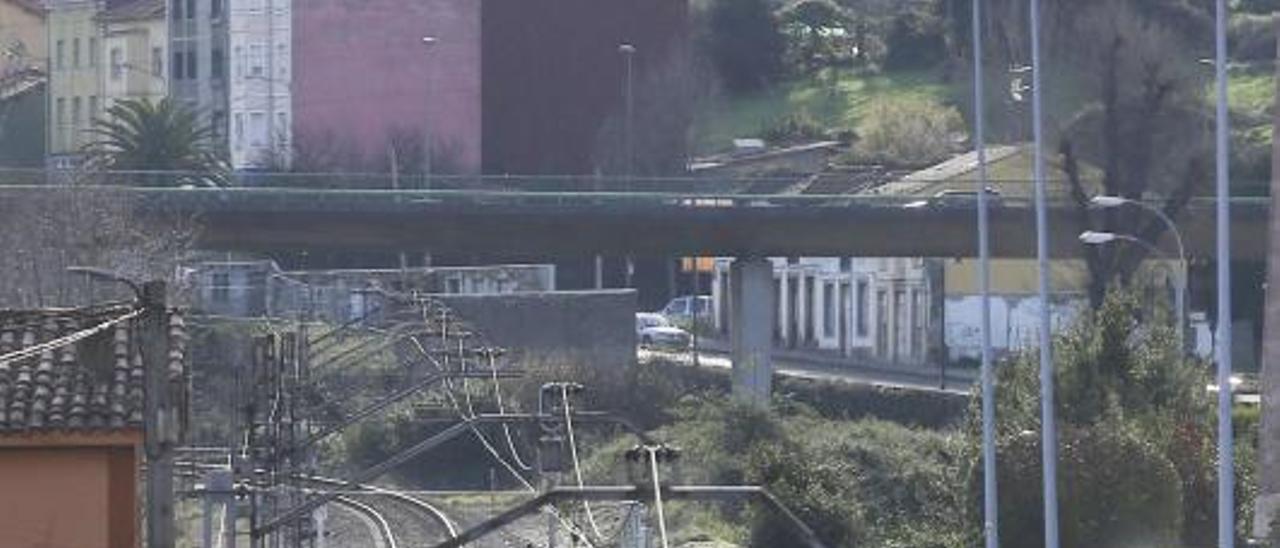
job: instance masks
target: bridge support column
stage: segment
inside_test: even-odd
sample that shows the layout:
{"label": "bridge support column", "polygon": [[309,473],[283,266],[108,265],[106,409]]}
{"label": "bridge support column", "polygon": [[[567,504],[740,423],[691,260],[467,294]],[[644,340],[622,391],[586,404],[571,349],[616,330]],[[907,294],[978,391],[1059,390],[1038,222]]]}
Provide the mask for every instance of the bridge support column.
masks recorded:
{"label": "bridge support column", "polygon": [[742,257],[735,260],[730,267],[730,337],[732,349],[732,368],[733,394],[740,399],[764,406],[769,402],[773,369],[771,361],[772,343],[775,314],[775,292],[772,262],[765,258]]}

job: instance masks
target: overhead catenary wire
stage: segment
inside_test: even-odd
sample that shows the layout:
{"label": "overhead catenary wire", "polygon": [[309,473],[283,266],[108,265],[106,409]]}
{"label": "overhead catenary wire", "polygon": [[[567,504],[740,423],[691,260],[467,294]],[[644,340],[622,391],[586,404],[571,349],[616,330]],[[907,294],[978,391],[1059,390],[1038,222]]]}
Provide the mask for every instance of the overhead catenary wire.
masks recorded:
{"label": "overhead catenary wire", "polygon": [[662,548],[669,548],[669,544],[667,531],[657,463],[657,448],[652,446],[646,446],[649,456],[655,503],[655,510],[657,515],[659,527]]}
{"label": "overhead catenary wire", "polygon": [[[576,441],[573,428],[567,386],[561,383],[562,403],[571,458],[578,488],[581,489],[585,487],[579,458],[576,447]],[[596,537],[602,539],[606,537],[601,533],[588,500],[582,501],[588,523]]]}
{"label": "overhead catenary wire", "polygon": [[[512,465],[502,457],[486,436],[472,424],[468,428],[490,455],[495,460],[506,470],[528,491],[532,493],[537,493],[537,489]],[[562,526],[577,536],[590,548],[594,548],[594,544],[590,541],[584,531],[563,516],[552,506],[545,506],[542,510],[555,518]],[[419,353],[440,372],[447,372],[447,354],[443,364],[429,353],[415,335],[407,335],[408,339]],[[451,382],[446,376],[445,382],[446,388],[445,393],[451,405],[461,418],[467,419],[456,396]],[[414,293],[414,301],[419,305],[424,323],[428,321],[428,312],[423,300]],[[447,324],[442,324],[441,328],[442,338],[447,334]],[[447,312],[442,312],[442,319],[446,317]]]}

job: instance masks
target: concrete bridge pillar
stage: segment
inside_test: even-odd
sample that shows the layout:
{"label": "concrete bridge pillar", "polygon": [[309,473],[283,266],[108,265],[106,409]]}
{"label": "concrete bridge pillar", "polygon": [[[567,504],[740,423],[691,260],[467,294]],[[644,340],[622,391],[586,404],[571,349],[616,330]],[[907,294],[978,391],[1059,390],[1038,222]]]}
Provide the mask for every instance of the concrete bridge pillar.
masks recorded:
{"label": "concrete bridge pillar", "polygon": [[735,260],[730,267],[730,338],[732,349],[732,376],[734,397],[760,405],[766,405],[770,400],[773,368],[771,362],[772,342],[775,314],[775,290],[772,264],[767,258],[743,257]]}

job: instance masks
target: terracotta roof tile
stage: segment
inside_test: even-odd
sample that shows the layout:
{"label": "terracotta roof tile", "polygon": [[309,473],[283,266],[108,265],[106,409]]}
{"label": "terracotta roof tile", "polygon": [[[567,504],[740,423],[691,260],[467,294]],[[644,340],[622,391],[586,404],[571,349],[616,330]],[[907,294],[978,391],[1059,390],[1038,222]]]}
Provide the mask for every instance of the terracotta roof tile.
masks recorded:
{"label": "terracotta roof tile", "polygon": [[[0,361],[0,436],[6,433],[61,430],[110,429],[141,427],[143,414],[144,372],[135,331],[139,325],[136,317],[77,342],[8,361]],[[95,327],[129,312],[124,306],[110,308],[24,311],[0,310],[0,356]],[[180,316],[172,312],[169,323],[169,350],[167,372],[171,381],[184,379],[187,334]]]}

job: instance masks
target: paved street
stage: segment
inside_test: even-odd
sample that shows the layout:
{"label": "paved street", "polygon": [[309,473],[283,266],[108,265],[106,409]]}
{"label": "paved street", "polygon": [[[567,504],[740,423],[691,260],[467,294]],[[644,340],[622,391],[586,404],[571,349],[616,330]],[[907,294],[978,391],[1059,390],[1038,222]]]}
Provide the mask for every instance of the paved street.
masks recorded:
{"label": "paved street", "polygon": [[[968,395],[970,384],[976,381],[976,374],[970,371],[948,372],[946,387],[942,389],[938,372],[894,371],[842,363],[838,364],[833,360],[816,357],[806,357],[793,352],[776,352],[774,358],[774,367],[779,375],[823,381],[836,381],[904,389],[951,393]],[[637,349],[637,356],[642,363],[657,359],[662,359],[689,366],[693,365],[693,353],[661,350]],[[717,350],[701,350],[698,355],[701,366],[729,369],[731,364],[728,354]]]}

